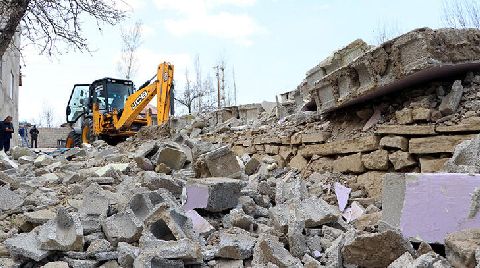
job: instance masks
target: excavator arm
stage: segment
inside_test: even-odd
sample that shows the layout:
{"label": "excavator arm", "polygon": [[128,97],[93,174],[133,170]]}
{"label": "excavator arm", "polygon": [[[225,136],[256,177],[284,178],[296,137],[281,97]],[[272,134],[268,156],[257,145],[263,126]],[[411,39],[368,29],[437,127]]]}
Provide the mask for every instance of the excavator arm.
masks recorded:
{"label": "excavator arm", "polygon": [[141,112],[154,97],[157,96],[157,123],[159,125],[168,120],[171,101],[171,89],[173,89],[173,81],[174,67],[171,63],[164,62],[159,65],[157,71],[156,80],[146,86],[142,87],[127,98],[125,104],[122,114],[119,119],[114,121],[114,125],[117,130],[121,130],[128,129]]}

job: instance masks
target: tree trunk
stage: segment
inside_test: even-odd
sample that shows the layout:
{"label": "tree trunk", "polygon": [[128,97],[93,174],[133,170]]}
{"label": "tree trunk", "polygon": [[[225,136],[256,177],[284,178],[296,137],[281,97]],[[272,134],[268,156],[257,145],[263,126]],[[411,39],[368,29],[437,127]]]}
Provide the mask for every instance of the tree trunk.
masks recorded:
{"label": "tree trunk", "polygon": [[7,9],[6,16],[5,25],[0,31],[0,57],[2,57],[8,48],[13,39],[15,34],[22,19],[27,11],[29,3],[32,1],[30,0],[14,0],[8,2],[9,7]]}

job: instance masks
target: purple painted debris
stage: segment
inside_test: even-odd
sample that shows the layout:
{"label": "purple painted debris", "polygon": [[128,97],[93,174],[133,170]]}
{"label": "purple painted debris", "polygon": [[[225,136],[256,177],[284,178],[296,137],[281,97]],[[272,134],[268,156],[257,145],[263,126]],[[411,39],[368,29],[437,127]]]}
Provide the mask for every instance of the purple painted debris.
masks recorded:
{"label": "purple painted debris", "polygon": [[190,210],[186,212],[187,217],[191,219],[193,224],[193,228],[196,234],[201,234],[207,233],[214,230],[214,227],[194,210]]}
{"label": "purple painted debris", "polygon": [[195,186],[191,186],[186,188],[186,192],[187,198],[186,202],[183,207],[184,207],[185,211],[187,211],[191,210],[195,208],[206,208],[208,204],[209,192],[207,188]]}
{"label": "purple painted debris", "polygon": [[349,223],[357,219],[364,214],[365,210],[364,208],[355,201],[355,202],[352,203],[351,207],[346,209],[342,214],[342,215],[345,219],[347,223]]}
{"label": "purple painted debris", "polygon": [[346,187],[341,184],[337,182],[335,182],[334,186],[335,192],[337,199],[339,208],[342,213],[345,209],[346,208],[349,197],[351,190],[351,188]]}

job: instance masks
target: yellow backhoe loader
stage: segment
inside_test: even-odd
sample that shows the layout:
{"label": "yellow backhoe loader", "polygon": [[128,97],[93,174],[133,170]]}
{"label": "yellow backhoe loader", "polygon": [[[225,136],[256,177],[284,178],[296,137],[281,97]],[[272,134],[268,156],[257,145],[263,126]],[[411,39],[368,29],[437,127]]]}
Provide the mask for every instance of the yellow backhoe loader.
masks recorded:
{"label": "yellow backhoe loader", "polygon": [[174,65],[164,62],[158,66],[157,74],[135,91],[133,81],[108,78],[99,79],[90,84],[76,84],[72,90],[66,110],[67,121],[72,128],[66,141],[66,147],[71,148],[79,146],[83,143],[89,144],[98,139],[104,140],[110,144],[115,144],[135,134],[143,126],[152,125],[152,116],[149,108],[144,116],[140,115],[150,101],[157,95],[157,121],[159,125],[168,120],[170,113],[173,113],[173,85]]}

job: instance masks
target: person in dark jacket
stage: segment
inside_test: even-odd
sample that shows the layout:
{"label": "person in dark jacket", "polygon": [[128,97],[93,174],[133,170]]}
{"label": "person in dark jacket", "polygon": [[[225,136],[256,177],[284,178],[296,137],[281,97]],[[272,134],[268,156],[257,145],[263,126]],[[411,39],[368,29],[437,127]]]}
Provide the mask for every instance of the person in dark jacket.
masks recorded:
{"label": "person in dark jacket", "polygon": [[[39,131],[36,127],[36,125],[34,125],[32,129],[31,129],[29,133],[30,133],[31,139],[31,148],[38,148],[37,147],[37,140],[39,132]],[[35,143],[35,147],[34,146]]]}
{"label": "person in dark jacket", "polygon": [[13,118],[11,116],[7,116],[4,121],[0,122],[0,151],[5,150],[3,151],[8,152],[10,149],[10,141],[14,132],[12,121]]}

